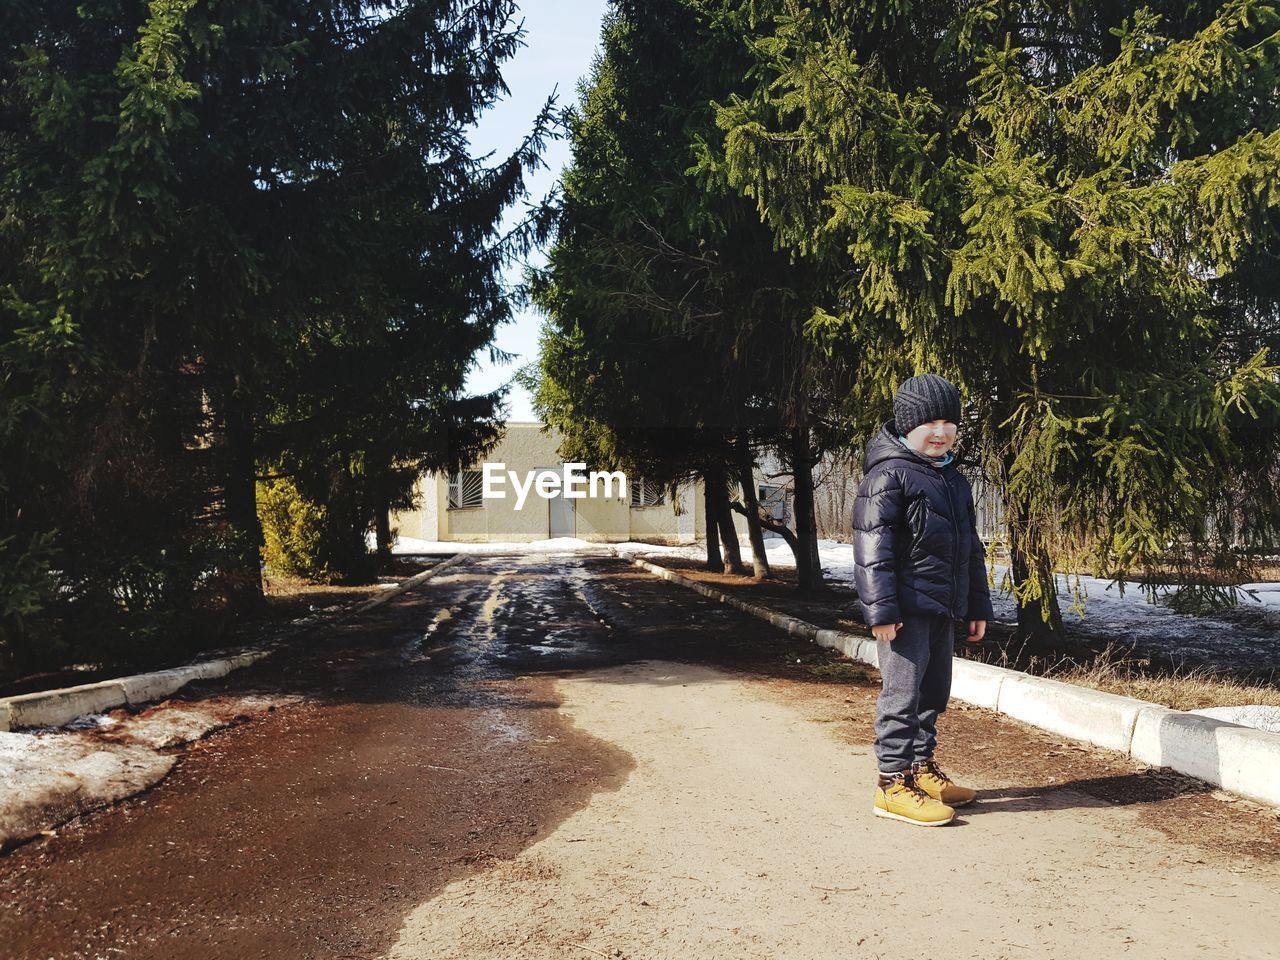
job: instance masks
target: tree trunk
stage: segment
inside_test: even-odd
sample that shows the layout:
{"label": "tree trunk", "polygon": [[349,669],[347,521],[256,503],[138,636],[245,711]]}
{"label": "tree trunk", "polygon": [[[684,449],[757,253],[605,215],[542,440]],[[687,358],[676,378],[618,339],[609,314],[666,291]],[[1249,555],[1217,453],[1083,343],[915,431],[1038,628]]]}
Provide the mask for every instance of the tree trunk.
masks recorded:
{"label": "tree trunk", "polygon": [[800,590],[815,590],[823,585],[821,561],[818,549],[816,514],[814,501],[812,452],[807,422],[802,412],[801,423],[792,429],[791,442],[791,453],[796,534],[796,556],[798,585]]}
{"label": "tree trunk", "polygon": [[719,527],[721,545],[725,558],[725,572],[741,575],[745,575],[746,571],[743,565],[737,533],[733,523],[728,494],[722,472],[711,490],[715,501],[715,520]]}
{"label": "tree trunk", "polygon": [[754,577],[758,579],[763,579],[769,576],[770,571],[764,545],[764,541],[754,474],[755,463],[747,435],[740,432],[735,445],[739,477],[743,493],[743,504],[752,552]]}
{"label": "tree trunk", "polygon": [[[1033,580],[1049,586],[1049,597],[1017,601],[1017,627],[1013,638],[1021,642],[1023,649],[1030,648],[1037,653],[1067,651],[1074,645],[1068,641],[1064,628],[1053,568],[1035,528],[1042,520],[1033,520],[1025,504],[1010,499],[1006,496],[1004,520],[1008,535],[1010,562],[1010,576],[1016,593],[1021,593],[1023,586]],[[999,386],[993,399],[997,422],[1008,420],[1015,412],[1013,398],[1003,396],[1004,390]],[[1013,454],[1008,453],[1003,464],[1003,476],[1008,479],[1013,469]],[[1032,379],[1029,366],[1019,378]]]}
{"label": "tree trunk", "polygon": [[1009,513],[1010,573],[1016,590],[1033,579],[1039,579],[1042,584],[1051,585],[1047,606],[1047,620],[1044,600],[1039,598],[1018,601],[1016,638],[1036,649],[1063,650],[1070,646],[1065,633],[1052,567],[1048,558],[1028,546],[1023,529],[1025,523],[1015,518],[1012,504]]}
{"label": "tree trunk", "polygon": [[366,509],[372,514],[375,537],[375,561],[378,571],[388,570],[391,566],[393,542],[394,538],[391,523],[392,483],[390,465],[386,465],[372,471],[368,481],[369,503]]}
{"label": "tree trunk", "polygon": [[375,511],[376,556],[379,569],[384,570],[389,569],[392,561],[392,554],[393,538],[390,519],[390,509],[387,498],[383,496],[379,496]]}
{"label": "tree trunk", "polygon": [[704,487],[704,510],[706,534],[706,549],[707,553],[706,568],[714,572],[723,572],[724,564],[720,547],[719,528],[716,503],[712,492],[713,488],[713,475],[715,471],[708,467],[703,473]]}
{"label": "tree trunk", "polygon": [[224,400],[227,452],[224,486],[225,513],[239,547],[238,554],[227,572],[227,601],[234,609],[247,610],[260,606],[264,599],[261,569],[261,550],[264,540],[256,507],[256,471],[255,436],[252,415],[244,399],[233,386],[227,389]]}

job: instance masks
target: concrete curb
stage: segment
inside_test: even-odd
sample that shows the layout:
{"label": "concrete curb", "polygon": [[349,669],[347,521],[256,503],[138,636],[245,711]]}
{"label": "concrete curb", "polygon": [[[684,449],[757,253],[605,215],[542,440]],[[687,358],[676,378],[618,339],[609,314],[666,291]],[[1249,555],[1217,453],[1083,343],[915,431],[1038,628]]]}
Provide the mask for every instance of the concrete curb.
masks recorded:
{"label": "concrete curb", "polygon": [[466,555],[458,553],[444,560],[429,569],[410,578],[403,582],[354,608],[354,612],[362,612],[373,608],[416,587],[432,578],[446,569],[456,565],[466,559]]}
{"label": "concrete curb", "polygon": [[[190,682],[220,678],[269,656],[270,650],[254,649],[217,659],[169,669],[50,691],[0,698],[0,732],[29,727],[60,726],[86,714],[99,713],[125,705],[134,706],[167,698]],[[363,612],[417,586],[463,558],[459,553],[354,608],[353,612]]]}
{"label": "concrete curb", "polygon": [[1126,754],[1130,752],[1134,727],[1139,712],[1146,704],[1142,701],[1045,678],[1029,676],[1013,671],[1014,677],[1004,679],[999,690],[996,711],[1055,733]]}
{"label": "concrete curb", "polygon": [[[953,666],[952,696],[1051,732],[1126,754],[1144,764],[1172,769],[1260,802],[1280,807],[1280,735],[1120,696],[970,660],[956,659]],[[746,601],[645,560],[633,558],[634,564],[655,575],[767,621],[795,636],[803,637],[871,666],[879,666],[875,640],[852,632],[826,629]]]}
{"label": "concrete curb", "polygon": [[125,705],[135,706],[168,697],[190,682],[223,677],[232,671],[249,665],[270,655],[268,650],[250,650],[228,657],[170,669],[66,688],[0,699],[0,732],[19,728],[62,725],[87,714],[100,713]]}

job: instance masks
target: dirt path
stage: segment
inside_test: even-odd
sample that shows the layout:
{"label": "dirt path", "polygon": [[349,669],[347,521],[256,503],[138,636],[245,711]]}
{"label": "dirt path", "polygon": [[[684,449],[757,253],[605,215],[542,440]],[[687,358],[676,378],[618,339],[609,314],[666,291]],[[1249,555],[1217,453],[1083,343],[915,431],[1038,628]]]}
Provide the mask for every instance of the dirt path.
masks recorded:
{"label": "dirt path", "polygon": [[1109,956],[1274,958],[1280,939],[1280,870],[1256,861],[1233,870],[1228,859],[1203,856],[1152,828],[1148,806],[1116,806],[1083,792],[1058,789],[1047,800],[1007,790],[973,808],[956,827],[928,831],[878,820],[869,811],[874,764],[867,747],[850,746],[835,726],[814,723],[811,710],[778,694],[777,686],[702,666],[656,661],[595,670],[556,683],[566,713],[579,731],[631,753],[635,766],[617,791],[595,793],[588,805],[513,859],[452,883],[410,914],[390,955],[395,960],[495,957],[543,958],[900,957],[1008,958]]}
{"label": "dirt path", "polygon": [[[512,857],[544,830],[583,805],[595,790],[613,787],[629,761],[619,751],[577,735],[558,714],[549,676],[511,682],[511,670],[494,663],[541,637],[541,631],[504,631],[502,643],[493,639],[494,597],[506,566],[456,569],[414,592],[329,629],[309,644],[233,676],[227,688],[292,698],[276,710],[183,749],[175,771],[152,791],[66,825],[53,836],[0,856],[0,959],[5,960],[173,960],[366,960],[384,955],[407,911],[455,878],[497,858]],[[519,586],[548,593],[541,568],[535,567]],[[589,614],[570,608],[560,615],[573,624]]]}
{"label": "dirt path", "polygon": [[611,557],[480,557],[235,676],[222,693],[270,697],[282,706],[177,751],[173,773],[150,792],[58,828],[57,834],[0,855],[0,957],[4,960],[364,960],[710,958],[1041,957],[1275,957],[1280,939],[1280,819],[1183,778],[1144,770],[1121,755],[1081,749],[984,711],[957,706],[940,723],[949,767],[991,789],[964,824],[930,832],[871,818],[869,740],[877,680],[861,667]]}

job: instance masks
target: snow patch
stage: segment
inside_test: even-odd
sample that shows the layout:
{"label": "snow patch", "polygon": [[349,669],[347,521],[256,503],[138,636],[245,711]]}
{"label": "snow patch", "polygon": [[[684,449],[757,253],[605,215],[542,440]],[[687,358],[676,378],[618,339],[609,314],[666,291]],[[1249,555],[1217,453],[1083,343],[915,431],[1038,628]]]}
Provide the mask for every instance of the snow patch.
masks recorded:
{"label": "snow patch", "polygon": [[118,719],[108,714],[89,714],[77,718],[60,727],[40,727],[32,728],[29,732],[36,734],[45,734],[59,730],[65,730],[70,731],[108,729],[115,726],[119,722]]}
{"label": "snow patch", "polygon": [[678,555],[700,556],[706,550],[698,545],[668,546],[633,542],[615,543],[595,542],[573,537],[563,537],[532,541],[492,541],[472,543],[448,541],[430,541],[400,536],[395,543],[395,553],[399,555],[440,554],[488,555],[518,553],[544,554],[563,553],[619,554],[629,556],[639,553],[656,553]]}
{"label": "snow patch", "polygon": [[0,732],[0,847],[31,839],[77,816],[141,792],[167,776],[177,757],[156,752],[191,742],[242,719],[264,713],[283,703],[300,701],[299,697],[215,697],[198,703],[167,701],[133,717],[124,712],[80,718],[75,727],[18,733]]}
{"label": "snow patch", "polygon": [[38,735],[0,733],[0,847],[27,840],[74,817],[141,791],[165,777],[176,761],[175,757],[159,755],[147,747],[136,745],[105,745],[79,732]]}
{"label": "snow patch", "polygon": [[1195,714],[1272,733],[1280,733],[1280,706],[1264,705],[1241,705],[1243,706],[1216,707],[1190,711]]}

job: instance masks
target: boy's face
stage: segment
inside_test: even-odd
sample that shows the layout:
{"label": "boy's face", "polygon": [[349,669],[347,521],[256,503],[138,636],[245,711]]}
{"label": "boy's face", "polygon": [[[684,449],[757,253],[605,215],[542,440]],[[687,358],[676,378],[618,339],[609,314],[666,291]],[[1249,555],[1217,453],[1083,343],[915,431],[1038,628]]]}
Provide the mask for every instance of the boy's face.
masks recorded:
{"label": "boy's face", "polygon": [[946,420],[935,420],[917,427],[906,435],[907,444],[915,451],[929,457],[942,457],[952,449],[956,441],[957,424]]}

